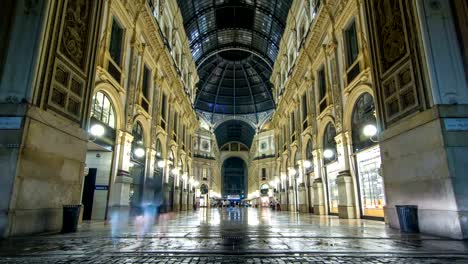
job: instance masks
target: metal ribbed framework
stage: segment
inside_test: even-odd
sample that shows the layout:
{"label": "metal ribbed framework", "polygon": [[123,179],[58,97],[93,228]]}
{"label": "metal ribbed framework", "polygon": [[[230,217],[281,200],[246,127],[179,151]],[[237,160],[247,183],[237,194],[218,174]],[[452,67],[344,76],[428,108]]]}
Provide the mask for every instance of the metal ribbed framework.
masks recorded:
{"label": "metal ribbed framework", "polygon": [[178,0],[193,57],[197,65],[200,78],[195,105],[195,109],[213,114],[236,115],[255,114],[273,109],[275,105],[271,95],[271,86],[270,79],[273,65],[279,50],[279,46],[292,0]]}
{"label": "metal ribbed framework", "polygon": [[[198,69],[199,80],[195,104],[196,111],[203,119],[213,125],[218,127],[215,131],[219,147],[229,140],[237,140],[250,146],[256,128],[270,116],[275,105],[272,95],[270,79],[274,62],[278,54],[280,42],[285,26],[292,0],[177,0],[184,21],[184,25],[193,57]],[[227,135],[230,133],[228,127],[235,129],[237,125],[240,130],[241,136],[237,137]],[[239,120],[247,120],[248,124]],[[234,121],[228,117],[233,117]]]}
{"label": "metal ribbed framework", "polygon": [[292,0],[177,0],[184,19],[184,24],[194,59],[198,65],[207,56],[218,50],[226,48],[239,48],[255,52],[265,57],[272,65],[278,53],[279,45],[285,26],[286,21]]}
{"label": "metal ribbed framework", "polygon": [[216,128],[215,133],[217,141],[219,146],[223,146],[225,144],[229,142],[241,142],[249,148],[251,147],[254,135],[255,135],[255,130],[248,124],[242,121],[236,120],[230,120],[224,122]]}
{"label": "metal ribbed framework", "polygon": [[203,111],[215,113],[241,115],[262,112],[274,108],[274,103],[271,96],[269,78],[269,66],[260,58],[254,55],[248,53],[244,59],[238,60],[231,60],[223,57],[223,53],[219,53],[212,57],[204,63],[204,67],[199,69],[200,82],[199,85],[200,89],[197,95],[195,103],[196,108]]}

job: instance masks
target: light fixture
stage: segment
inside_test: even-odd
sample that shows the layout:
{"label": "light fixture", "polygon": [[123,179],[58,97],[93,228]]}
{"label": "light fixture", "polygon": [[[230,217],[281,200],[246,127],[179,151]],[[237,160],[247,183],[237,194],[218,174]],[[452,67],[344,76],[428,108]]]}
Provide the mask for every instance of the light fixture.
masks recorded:
{"label": "light fixture", "polygon": [[165,165],[165,161],[163,160],[161,160],[157,162],[157,166],[160,168],[164,168]]}
{"label": "light fixture", "polygon": [[91,135],[92,135],[96,137],[100,137],[104,135],[105,131],[105,130],[104,126],[103,126],[99,124],[94,124],[90,129],[90,131]]}
{"label": "light fixture", "polygon": [[286,180],[287,177],[285,173],[281,173],[281,180],[284,180],[282,181]]}
{"label": "light fixture", "polygon": [[333,150],[329,149],[325,149],[323,153],[323,156],[328,159],[330,159],[334,157],[334,155],[335,155]]}
{"label": "light fixture", "polygon": [[187,177],[187,173],[184,173],[182,176],[182,178],[184,181],[187,180],[188,176]]}
{"label": "light fixture", "polygon": [[291,167],[290,169],[289,167],[289,176],[291,176],[291,177],[296,175],[297,172],[296,169]]}
{"label": "light fixture", "polygon": [[177,168],[172,169],[172,171],[171,171],[174,175],[178,175],[179,173],[179,168],[175,167]]}
{"label": "light fixture", "polygon": [[376,134],[377,136],[377,127],[373,124],[369,124],[365,126],[364,127],[362,131],[365,136],[370,138],[371,137],[375,136]]}
{"label": "light fixture", "polygon": [[199,183],[198,181],[194,181],[193,186],[196,187],[200,184]]}
{"label": "light fixture", "polygon": [[303,163],[304,168],[309,169],[312,165],[310,161],[308,160],[304,160]]}
{"label": "light fixture", "polygon": [[134,155],[138,158],[142,158],[145,154],[145,150],[143,148],[139,147],[134,150]]}

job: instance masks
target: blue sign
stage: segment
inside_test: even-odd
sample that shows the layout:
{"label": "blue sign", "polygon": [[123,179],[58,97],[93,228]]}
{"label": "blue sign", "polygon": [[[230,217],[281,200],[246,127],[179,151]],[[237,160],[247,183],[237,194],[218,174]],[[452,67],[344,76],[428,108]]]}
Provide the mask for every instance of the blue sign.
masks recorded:
{"label": "blue sign", "polygon": [[109,190],[108,185],[95,185],[95,190],[108,190],[108,188]]}

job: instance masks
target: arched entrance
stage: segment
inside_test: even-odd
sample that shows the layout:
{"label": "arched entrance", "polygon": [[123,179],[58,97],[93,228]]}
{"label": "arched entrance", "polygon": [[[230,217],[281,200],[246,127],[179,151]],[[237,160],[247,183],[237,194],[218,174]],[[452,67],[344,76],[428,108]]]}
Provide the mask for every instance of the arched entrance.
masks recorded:
{"label": "arched entrance", "polygon": [[339,171],[339,166],[337,158],[337,148],[335,140],[336,135],[336,131],[335,127],[333,123],[329,122],[326,127],[323,136],[323,160],[327,189],[326,189],[328,204],[328,214],[338,214],[338,203],[339,199],[338,194],[338,187],[336,183],[336,179]]}
{"label": "arched entrance", "polygon": [[88,173],[85,178],[84,183],[82,199],[83,209],[83,220],[102,220],[107,219],[108,204],[112,182],[112,168],[114,164],[115,155],[114,155],[116,136],[116,129],[118,129],[118,117],[114,102],[111,99],[106,92],[99,91],[94,94],[92,101],[91,114],[89,122],[89,132],[91,136],[88,145],[88,149],[86,157],[86,163],[88,167]]}
{"label": "arched entrance", "polygon": [[360,202],[361,216],[366,217],[378,217],[383,219],[384,215],[385,198],[383,180],[380,174],[381,161],[380,152],[380,148],[373,136],[368,134],[377,133],[377,124],[375,114],[375,108],[373,98],[369,93],[364,93],[359,97],[354,106],[351,123],[352,127],[352,149],[356,159],[356,166],[358,175],[359,189],[359,198]]}
{"label": "arched entrance", "polygon": [[130,197],[131,215],[142,215],[142,205],[144,193],[145,167],[145,151],[144,132],[141,123],[137,121],[134,125],[132,131],[133,140],[132,142],[130,160],[131,164],[129,173],[133,181],[130,187]]}
{"label": "arched entrance", "polygon": [[246,165],[243,159],[236,157],[232,157],[227,159],[223,162],[222,171],[222,197],[229,199],[237,199],[237,200],[245,198],[246,189],[247,183],[247,172]]}

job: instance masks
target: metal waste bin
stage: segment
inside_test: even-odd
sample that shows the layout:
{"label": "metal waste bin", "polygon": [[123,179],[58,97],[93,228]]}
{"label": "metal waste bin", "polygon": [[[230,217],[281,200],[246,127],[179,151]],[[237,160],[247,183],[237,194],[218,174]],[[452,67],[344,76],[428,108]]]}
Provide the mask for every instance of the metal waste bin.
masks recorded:
{"label": "metal waste bin", "polygon": [[64,233],[76,232],[79,220],[81,205],[64,205],[63,208],[63,217],[62,228],[61,232]]}
{"label": "metal waste bin", "polygon": [[408,233],[418,233],[419,231],[418,216],[418,207],[415,205],[395,205],[398,216],[400,227],[401,232]]}

